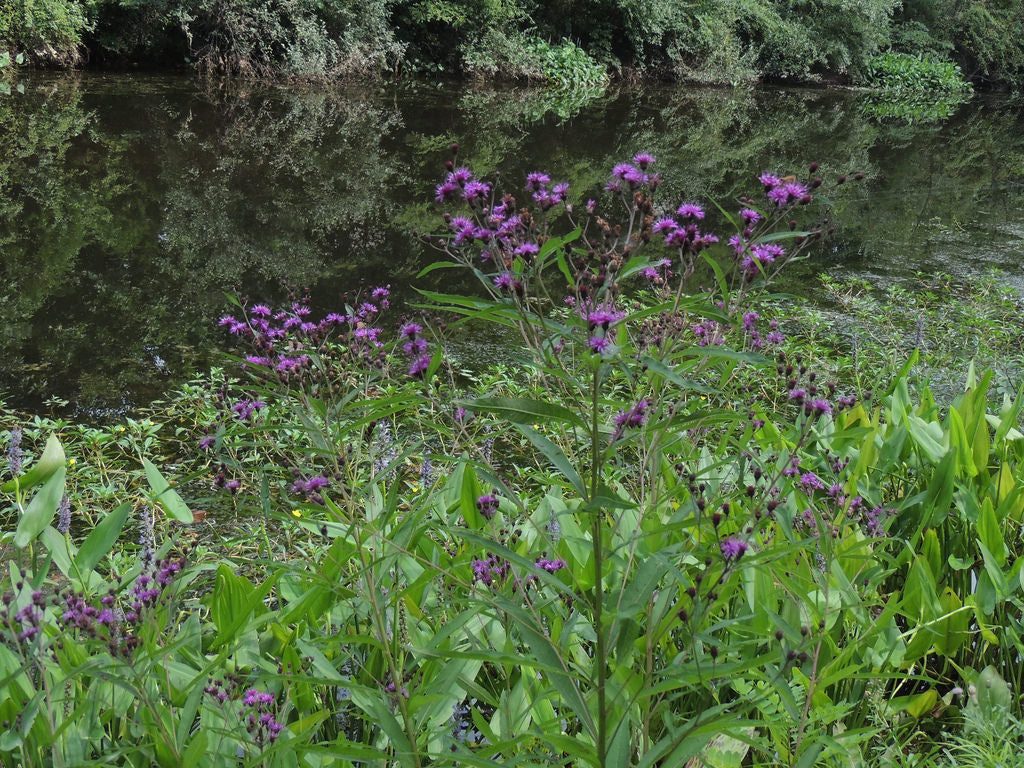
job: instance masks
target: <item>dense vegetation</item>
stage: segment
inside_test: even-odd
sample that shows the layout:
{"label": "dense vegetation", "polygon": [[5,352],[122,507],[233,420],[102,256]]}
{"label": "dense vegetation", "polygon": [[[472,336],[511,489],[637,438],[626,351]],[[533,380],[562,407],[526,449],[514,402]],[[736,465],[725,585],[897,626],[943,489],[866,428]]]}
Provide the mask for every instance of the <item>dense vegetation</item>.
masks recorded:
{"label": "dense vegetation", "polygon": [[[720,211],[729,229],[713,235],[707,207],[684,199],[663,200],[658,160],[641,152],[603,177],[605,192],[574,204],[568,184],[537,171],[514,189],[500,189],[455,160],[431,193],[441,217],[425,241],[442,255],[423,272],[470,275],[478,289],[466,295],[425,290],[416,312],[395,317],[388,288],[366,286],[321,318],[300,293],[277,305],[241,299],[216,322],[234,352],[226,366],[178,392],[169,407],[113,427],[91,428],[0,412],[12,428],[2,434],[5,568],[0,579],[0,761],[5,765],[257,766],[685,766],[921,766],[994,765],[1012,752],[1022,728],[1024,558],[1019,533],[1024,517],[1020,304],[985,282],[951,301],[952,283],[941,284],[942,299],[896,293],[874,305],[854,283],[829,285],[853,317],[838,335],[821,316],[789,311],[759,291],[828,232],[829,202],[856,180],[823,175],[816,163],[798,177],[761,174],[754,190]],[[458,338],[494,326],[521,351],[516,366],[467,367],[458,355]],[[930,388],[927,365],[964,366],[956,391]],[[988,373],[966,364],[961,345],[972,349]]]}
{"label": "dense vegetation", "polygon": [[317,78],[408,73],[451,73],[519,79],[567,81],[592,79],[594,71],[715,82],[744,82],[761,79],[804,81],[826,79],[859,80],[872,57],[887,50],[952,60],[973,80],[1017,83],[1024,72],[1024,12],[1017,0],[799,0],[688,0],[202,0],[1,0],[0,7],[0,53],[8,63],[20,55],[35,63],[69,66],[85,62],[185,67],[251,76]]}

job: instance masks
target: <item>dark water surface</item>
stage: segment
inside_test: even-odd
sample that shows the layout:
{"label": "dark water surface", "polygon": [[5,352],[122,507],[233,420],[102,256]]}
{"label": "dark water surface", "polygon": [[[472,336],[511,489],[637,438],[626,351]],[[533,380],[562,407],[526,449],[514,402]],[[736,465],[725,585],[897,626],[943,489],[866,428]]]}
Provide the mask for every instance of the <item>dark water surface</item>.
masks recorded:
{"label": "dark water surface", "polygon": [[[451,140],[463,145],[462,159],[509,190],[521,188],[523,173],[540,169],[571,183],[576,200],[595,194],[613,164],[643,149],[656,155],[665,182],[658,196],[668,206],[684,199],[727,200],[756,188],[748,181],[764,169],[796,173],[818,159],[824,175],[861,171],[868,177],[841,199],[835,218],[839,236],[797,267],[787,285],[815,299],[818,272],[865,278],[880,287],[922,271],[966,276],[998,267],[1006,272],[1007,291],[1024,292],[1024,111],[999,96],[976,97],[943,122],[880,121],[863,94],[806,90],[623,89],[588,99],[559,97],[542,91],[413,86],[355,90],[293,89],[249,85],[201,86],[190,80],[150,76],[83,75],[60,78],[34,75],[0,99],[0,398],[10,406],[41,410],[48,398],[63,398],[74,416],[99,419],[150,401],[208,362],[221,336],[213,321],[228,308],[224,293],[237,285],[257,298],[280,299],[284,282],[311,287],[316,305],[333,310],[341,293],[365,283],[391,283],[399,295],[411,295],[410,282],[421,266],[434,260],[409,233],[437,229],[437,212],[429,202]],[[449,279],[443,271],[426,280]]]}

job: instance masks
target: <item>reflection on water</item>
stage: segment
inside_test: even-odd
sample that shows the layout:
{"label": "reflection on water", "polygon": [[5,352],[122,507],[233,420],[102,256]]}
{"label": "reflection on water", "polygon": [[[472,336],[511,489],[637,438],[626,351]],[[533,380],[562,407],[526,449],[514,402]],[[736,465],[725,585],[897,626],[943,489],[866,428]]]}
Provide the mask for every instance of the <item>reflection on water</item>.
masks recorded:
{"label": "reflection on water", "polygon": [[525,172],[541,168],[571,183],[578,200],[595,193],[613,163],[642,149],[657,155],[665,181],[659,195],[667,203],[696,198],[725,200],[751,188],[747,180],[763,169],[797,170],[818,159],[824,173],[865,172],[868,180],[840,202],[835,218],[840,237],[802,265],[791,284],[813,293],[812,274],[825,269],[884,283],[921,271],[962,275],[993,267],[1003,268],[1017,291],[1024,289],[1024,114],[994,98],[976,98],[944,122],[879,121],[858,94],[796,90],[645,89],[560,97],[541,91],[428,88],[319,91],[250,87],[201,90],[188,80],[105,75],[33,79],[0,101],[0,394],[9,404],[33,408],[54,395],[72,401],[72,412],[97,416],[148,401],[204,363],[218,336],[210,321],[225,309],[224,292],[236,288],[273,299],[288,284],[312,289],[315,302],[325,307],[362,283],[390,283],[400,295],[429,255],[408,234],[436,226],[429,201],[450,141],[460,142],[463,160],[508,188],[518,187]]}

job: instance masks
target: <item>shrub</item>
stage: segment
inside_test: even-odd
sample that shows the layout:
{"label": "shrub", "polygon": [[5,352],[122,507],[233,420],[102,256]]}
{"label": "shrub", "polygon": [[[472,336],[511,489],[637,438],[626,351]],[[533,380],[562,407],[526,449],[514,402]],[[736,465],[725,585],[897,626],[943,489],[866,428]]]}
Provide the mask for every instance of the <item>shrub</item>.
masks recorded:
{"label": "shrub", "polygon": [[871,59],[867,64],[865,72],[866,81],[870,86],[881,89],[900,92],[935,92],[954,93],[971,90],[971,85],[964,80],[959,66],[951,62],[945,62],[925,57],[893,52],[888,52]]}

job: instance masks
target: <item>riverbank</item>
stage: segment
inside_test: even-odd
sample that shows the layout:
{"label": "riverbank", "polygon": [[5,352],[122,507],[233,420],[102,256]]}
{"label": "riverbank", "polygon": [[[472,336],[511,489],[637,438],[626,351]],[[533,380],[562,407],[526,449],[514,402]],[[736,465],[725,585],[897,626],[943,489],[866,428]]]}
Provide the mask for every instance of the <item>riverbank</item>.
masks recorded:
{"label": "riverbank", "polygon": [[981,0],[968,4],[944,0],[868,0],[855,4],[814,1],[798,4],[759,0],[730,4],[707,0],[682,6],[668,0],[611,0],[595,4],[568,0],[534,3],[523,0],[483,3],[473,0],[381,0],[320,3],[309,0],[249,0],[230,4],[209,0],[144,1],[130,4],[71,0],[10,0],[0,18],[0,66],[19,63],[61,67],[125,65],[262,78],[323,81],[453,75],[478,79],[582,84],[609,77],[629,80],[727,83],[777,82],[826,84],[867,82],[871,59],[886,50],[955,63],[975,86],[1013,86],[1024,73],[1024,18],[1012,0]]}

